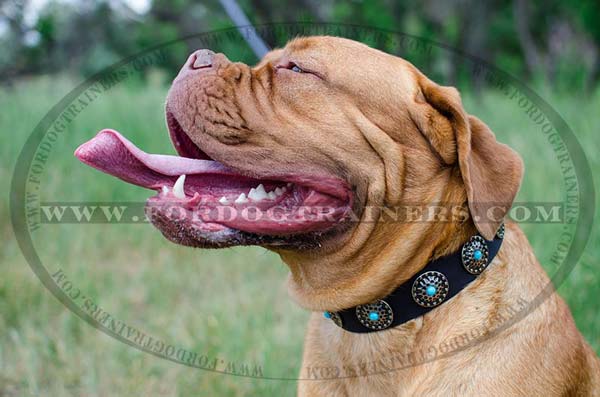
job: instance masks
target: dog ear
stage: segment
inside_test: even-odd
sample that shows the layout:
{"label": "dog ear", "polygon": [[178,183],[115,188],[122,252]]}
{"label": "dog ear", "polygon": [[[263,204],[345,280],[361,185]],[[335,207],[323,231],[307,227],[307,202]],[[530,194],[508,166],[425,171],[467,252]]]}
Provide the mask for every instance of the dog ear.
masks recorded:
{"label": "dog ear", "polygon": [[470,214],[479,232],[488,240],[492,239],[511,206],[520,186],[523,172],[523,163],[518,154],[506,145],[498,142],[489,127],[476,117],[467,115],[463,107],[458,91],[452,87],[439,86],[423,75],[417,75],[420,91],[417,96],[418,110],[411,115],[421,132],[428,140],[433,148],[444,162],[449,165],[458,163],[466,191]]}

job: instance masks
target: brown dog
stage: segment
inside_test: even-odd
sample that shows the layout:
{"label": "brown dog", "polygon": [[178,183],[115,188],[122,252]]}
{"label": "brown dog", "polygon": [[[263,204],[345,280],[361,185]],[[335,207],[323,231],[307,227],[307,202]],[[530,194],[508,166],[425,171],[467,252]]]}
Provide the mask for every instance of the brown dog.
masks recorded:
{"label": "brown dog", "polygon": [[[347,332],[322,316],[323,311],[333,312],[383,298],[422,269],[432,259],[456,252],[475,233],[492,240],[519,188],[523,169],[521,159],[508,147],[499,143],[486,125],[464,111],[457,90],[435,84],[406,61],[344,38],[312,37],[292,40],[284,49],[272,51],[255,67],[230,62],[224,55],[201,49],[190,56],[170,90],[166,105],[169,130],[180,157],[160,157],[143,153],[114,131],[106,130],[77,150],[77,156],[90,165],[128,181],[160,191],[148,204],[153,223],[172,241],[192,246],[215,247],[249,244],[261,245],[278,252],[290,269],[289,291],[298,303],[313,312],[306,336],[302,378],[312,378],[326,368],[333,379],[299,381],[299,395],[408,396],[584,396],[600,394],[600,366],[593,351],[580,335],[563,300],[555,294],[518,322],[496,331],[508,318],[501,313],[512,313],[539,294],[550,283],[519,227],[508,223],[502,247],[486,271],[454,297],[420,317],[384,331],[362,334]],[[381,211],[406,204],[455,203],[467,205],[466,217],[448,222],[374,222]],[[410,357],[418,354],[427,362],[417,365],[373,365],[391,357]],[[453,351],[448,341],[460,341],[476,329],[484,330],[474,345]],[[174,216],[167,203],[180,203],[184,216]],[[250,205],[262,216],[249,220]],[[218,209],[236,210],[234,216],[219,214]],[[489,217],[490,203],[494,203],[495,219]]]}

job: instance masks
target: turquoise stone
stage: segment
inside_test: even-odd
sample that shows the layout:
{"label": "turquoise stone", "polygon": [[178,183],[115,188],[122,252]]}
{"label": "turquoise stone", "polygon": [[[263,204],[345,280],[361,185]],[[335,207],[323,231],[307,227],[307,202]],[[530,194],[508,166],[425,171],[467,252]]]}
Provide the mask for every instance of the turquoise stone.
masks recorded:
{"label": "turquoise stone", "polygon": [[379,318],[379,314],[376,312],[370,312],[369,315],[369,319],[372,321],[377,321]]}
{"label": "turquoise stone", "polygon": [[428,285],[426,289],[426,294],[431,297],[435,295],[437,291],[436,287],[432,285]]}
{"label": "turquoise stone", "polygon": [[483,253],[479,250],[475,250],[473,254],[473,258],[476,260],[478,260],[482,259],[483,255]]}

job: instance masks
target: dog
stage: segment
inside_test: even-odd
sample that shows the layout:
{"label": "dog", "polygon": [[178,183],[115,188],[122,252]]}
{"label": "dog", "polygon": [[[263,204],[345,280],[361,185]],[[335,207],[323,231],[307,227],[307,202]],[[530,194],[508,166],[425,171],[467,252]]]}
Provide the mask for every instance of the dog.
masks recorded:
{"label": "dog", "polygon": [[[180,156],[162,156],[143,153],[116,131],[105,130],[75,151],[81,161],[130,182],[159,192],[147,202],[147,212],[153,224],[171,241],[193,247],[218,248],[240,245],[260,245],[278,253],[290,269],[288,284],[291,297],[312,313],[307,331],[298,394],[302,396],[483,396],[594,396],[600,393],[600,366],[597,357],[576,328],[568,307],[555,292],[517,322],[500,313],[518,313],[514,306],[533,301],[550,283],[522,231],[513,223],[502,224],[522,181],[523,163],[516,153],[500,142],[482,121],[466,112],[456,89],[436,84],[407,61],[348,39],[333,37],[304,37],[291,40],[284,48],[271,51],[254,67],[229,61],[225,55],[202,49],[191,54],[172,84],[166,102],[166,117],[170,136]],[[416,276],[429,265],[460,254],[466,270],[479,272],[449,299],[432,302],[430,297],[450,290],[443,274],[419,296]],[[386,210],[407,204],[458,203],[464,210],[459,220],[417,222],[375,222]],[[422,314],[390,327],[405,312],[389,310],[385,299],[394,299],[399,287],[413,283],[412,297]],[[479,244],[476,256],[489,255],[484,270],[468,268],[463,248],[473,241]],[[409,357],[421,351],[423,362],[369,368],[361,363],[382,363],[390,357]],[[459,340],[484,325],[480,340],[461,349],[450,349],[446,341]],[[354,333],[344,328],[342,314],[364,328]],[[337,376],[311,377],[309,369],[329,369]],[[176,217],[167,203],[179,203],[180,212]],[[366,318],[359,311],[376,301]],[[494,240],[500,249],[492,255]],[[494,217],[488,216],[493,202]]]}

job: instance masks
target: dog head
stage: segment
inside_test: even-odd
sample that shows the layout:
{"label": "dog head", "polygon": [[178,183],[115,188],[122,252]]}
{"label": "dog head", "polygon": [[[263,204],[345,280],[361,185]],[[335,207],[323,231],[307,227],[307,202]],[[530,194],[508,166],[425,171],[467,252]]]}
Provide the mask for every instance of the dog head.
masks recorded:
{"label": "dog head", "polygon": [[[458,241],[476,229],[489,240],[499,227],[519,188],[523,166],[515,152],[497,141],[488,126],[466,112],[456,89],[437,85],[407,61],[350,40],[332,37],[295,38],[283,48],[270,52],[255,67],[229,61],[225,55],[201,49],[190,56],[171,86],[166,103],[166,117],[171,137],[180,156],[214,163],[210,167],[187,172],[184,203],[189,213],[210,209],[196,220],[177,220],[161,209],[150,216],[154,224],[171,240],[186,245],[208,247],[254,244],[277,250],[292,270],[292,291],[307,307],[335,309],[361,303],[382,291],[377,285],[390,285],[407,278],[428,258],[465,241]],[[425,207],[438,203],[466,204],[466,215],[456,222],[406,222],[402,216],[394,222],[380,222],[380,214],[406,204]],[[158,204],[170,196],[168,190],[149,200]],[[232,218],[214,210],[218,207],[235,213]],[[354,291],[346,298],[339,298],[347,290]]]}

